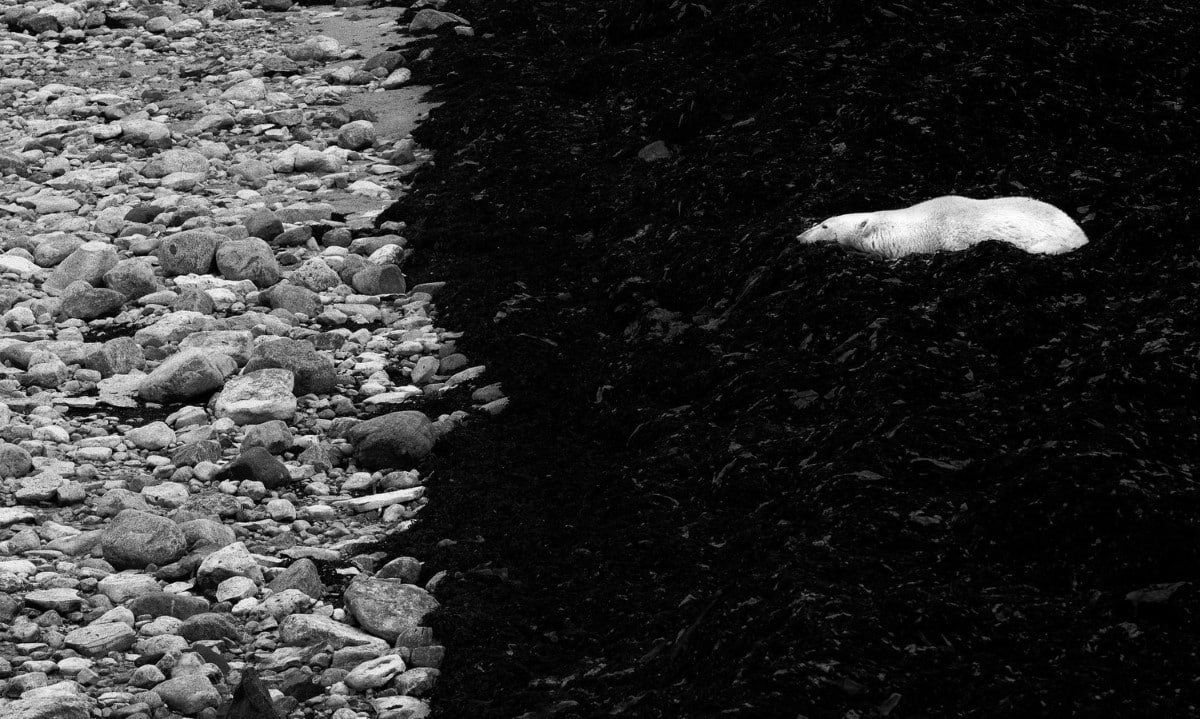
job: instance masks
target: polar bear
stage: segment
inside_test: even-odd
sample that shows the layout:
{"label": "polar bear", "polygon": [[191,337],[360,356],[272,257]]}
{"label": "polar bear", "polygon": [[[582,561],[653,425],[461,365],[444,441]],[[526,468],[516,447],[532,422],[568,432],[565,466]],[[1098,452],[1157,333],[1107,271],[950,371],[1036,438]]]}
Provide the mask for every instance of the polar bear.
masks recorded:
{"label": "polar bear", "polygon": [[836,242],[847,247],[892,258],[918,253],[964,250],[986,240],[1003,241],[1032,254],[1061,254],[1078,249],[1088,243],[1085,233],[1067,214],[1052,205],[1026,197],[1007,197],[979,200],[958,196],[942,196],[903,209],[841,215],[830,218],[796,237],[801,243]]}

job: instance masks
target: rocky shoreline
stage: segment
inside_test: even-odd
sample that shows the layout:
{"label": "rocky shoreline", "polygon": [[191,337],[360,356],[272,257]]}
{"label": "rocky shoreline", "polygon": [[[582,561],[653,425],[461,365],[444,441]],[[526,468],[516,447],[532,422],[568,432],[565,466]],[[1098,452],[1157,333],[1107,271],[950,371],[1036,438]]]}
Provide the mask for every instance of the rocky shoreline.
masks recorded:
{"label": "rocky shoreline", "polygon": [[[379,542],[407,529],[426,502],[424,478],[414,467],[443,436],[472,417],[500,413],[509,400],[457,346],[461,334],[437,327],[434,299],[444,282],[410,284],[402,269],[409,254],[402,223],[375,223],[418,166],[431,158],[407,136],[427,107],[407,65],[424,57],[388,46],[442,28],[471,36],[465,20],[435,9],[303,8],[272,0],[254,8],[222,0],[201,5],[112,2],[10,3],[2,7],[0,109],[0,498],[0,715],[27,719],[295,716],[424,717],[444,652],[423,620],[436,606],[437,581],[414,556],[386,557]],[[405,107],[403,116],[384,116],[387,107]]]}

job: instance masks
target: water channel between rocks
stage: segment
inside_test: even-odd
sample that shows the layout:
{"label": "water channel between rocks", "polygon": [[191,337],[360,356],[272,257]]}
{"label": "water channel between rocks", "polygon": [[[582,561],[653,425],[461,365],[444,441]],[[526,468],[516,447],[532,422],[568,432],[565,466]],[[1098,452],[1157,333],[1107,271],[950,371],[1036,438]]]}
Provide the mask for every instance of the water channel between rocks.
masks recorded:
{"label": "water channel between rocks", "polygon": [[290,7],[290,0],[264,0],[262,9],[232,1],[151,5],[104,0],[73,4],[6,2],[0,12],[0,478],[0,716],[23,719],[214,717],[422,718],[445,651],[425,624],[440,578],[414,557],[385,555],[380,543],[408,529],[428,500],[418,462],[459,424],[502,411],[509,400],[457,346],[460,334],[436,326],[434,299],[445,283],[404,276],[405,225],[375,222],[429,156],[409,135],[427,112],[414,39],[443,23],[471,35],[462,19],[438,11],[359,7]]}

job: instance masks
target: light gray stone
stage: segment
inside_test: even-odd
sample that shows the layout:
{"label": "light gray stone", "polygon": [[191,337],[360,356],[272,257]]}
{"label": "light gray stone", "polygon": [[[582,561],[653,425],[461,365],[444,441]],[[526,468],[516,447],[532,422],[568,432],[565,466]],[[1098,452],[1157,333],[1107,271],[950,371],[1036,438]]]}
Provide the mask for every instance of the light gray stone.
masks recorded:
{"label": "light gray stone", "polygon": [[309,646],[322,643],[328,643],[335,649],[350,646],[363,646],[374,648],[380,656],[387,651],[390,645],[384,640],[328,617],[319,615],[295,614],[285,618],[279,625],[279,641],[286,646]]}
{"label": "light gray stone", "polygon": [[123,623],[114,622],[110,623],[93,624],[73,630],[65,636],[65,645],[83,655],[93,657],[104,656],[113,651],[123,652],[133,646],[137,635],[133,628]]}
{"label": "light gray stone", "polygon": [[291,371],[284,369],[268,368],[254,371],[229,379],[215,401],[213,407],[214,415],[219,418],[228,417],[238,424],[256,424],[274,419],[289,421],[294,418],[297,408],[297,400],[293,391],[295,379]]}
{"label": "light gray stone", "polygon": [[353,581],[344,593],[344,602],[361,627],[368,632],[392,642],[401,634],[420,626],[426,615],[438,607],[438,602],[425,590],[397,579],[380,579],[360,576]]}

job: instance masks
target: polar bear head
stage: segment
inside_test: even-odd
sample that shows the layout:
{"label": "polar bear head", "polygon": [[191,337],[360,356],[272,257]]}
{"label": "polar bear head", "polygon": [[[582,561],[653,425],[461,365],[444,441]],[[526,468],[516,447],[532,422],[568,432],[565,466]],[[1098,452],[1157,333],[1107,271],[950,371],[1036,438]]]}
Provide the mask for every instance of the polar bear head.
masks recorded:
{"label": "polar bear head", "polygon": [[798,242],[806,243],[833,242],[856,249],[864,249],[870,244],[866,241],[874,234],[875,226],[874,213],[853,213],[832,217],[815,226],[797,237]]}

